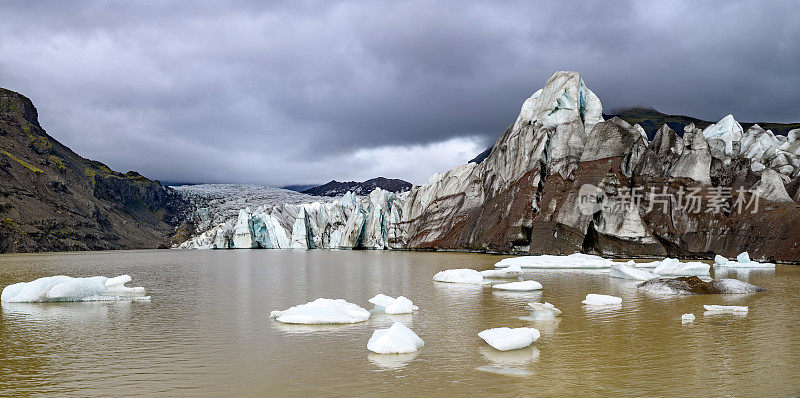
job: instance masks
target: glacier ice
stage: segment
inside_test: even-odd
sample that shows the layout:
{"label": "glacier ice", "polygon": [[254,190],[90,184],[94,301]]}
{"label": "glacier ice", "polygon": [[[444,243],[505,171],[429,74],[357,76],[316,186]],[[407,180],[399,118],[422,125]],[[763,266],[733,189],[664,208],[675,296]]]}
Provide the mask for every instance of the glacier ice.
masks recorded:
{"label": "glacier ice", "polygon": [[559,316],[562,312],[553,305],[547,302],[543,303],[537,302],[532,302],[527,304],[528,309],[531,311],[530,319],[535,320],[552,320]]}
{"label": "glacier ice", "polygon": [[677,259],[671,258],[665,258],[653,271],[653,273],[663,276],[710,276],[710,265],[700,262],[682,262]]}
{"label": "glacier ice", "polygon": [[515,264],[505,268],[495,269],[480,271],[484,278],[507,279],[512,279],[520,277],[523,273],[522,269],[519,265]]}
{"label": "glacier ice", "polygon": [[749,309],[747,306],[736,306],[714,305],[703,305],[705,310],[710,313],[738,313],[742,314],[743,313],[747,313]]}
{"label": "glacier ice", "polygon": [[523,348],[529,346],[540,338],[540,333],[537,329],[524,327],[518,328],[512,328],[502,327],[500,328],[494,328],[481,331],[478,335],[481,338],[488,344],[494,348],[501,351],[513,350]]}
{"label": "glacier ice", "polygon": [[723,266],[729,262],[729,261],[730,260],[725,257],[717,254],[714,259],[715,263],[715,265],[719,266]]}
{"label": "glacier ice", "polygon": [[608,268],[613,264],[610,260],[594,255],[579,253],[575,253],[566,256],[552,255],[541,255],[514,257],[504,259],[496,263],[494,267],[501,268],[517,265],[523,268],[541,268],[545,269],[554,268]]}
{"label": "glacier ice", "polygon": [[410,329],[400,322],[395,322],[390,328],[375,330],[367,344],[368,350],[380,354],[403,354],[415,352],[424,345],[424,341],[420,338]]}
{"label": "glacier ice", "polygon": [[75,278],[61,275],[41,278],[28,282],[15,283],[4,288],[0,297],[1,302],[48,302],[81,301],[119,300],[130,299],[147,299],[145,289],[141,287],[125,287],[125,283],[131,281],[131,277],[127,275],[122,275],[112,278],[97,276],[85,278]]}
{"label": "glacier ice", "polygon": [[582,302],[583,304],[593,306],[597,306],[618,305],[622,303],[622,298],[608,295],[596,294],[587,294],[586,298]]}
{"label": "glacier ice", "polygon": [[542,289],[542,285],[538,282],[529,280],[530,281],[523,281],[507,283],[495,284],[492,287],[493,289],[509,291],[531,291],[538,290]]}
{"label": "glacier ice", "polygon": [[715,267],[734,268],[775,268],[775,264],[773,263],[760,262],[751,260],[749,256],[748,252],[742,252],[737,256],[736,261],[731,261],[724,257],[717,255],[715,258]]}
{"label": "glacier ice", "polygon": [[479,272],[472,269],[451,269],[447,270],[441,271],[434,275],[433,280],[439,282],[457,283],[466,284],[484,284],[483,275]]}
{"label": "glacier ice", "polygon": [[627,264],[621,264],[617,263],[611,266],[609,276],[616,278],[638,280],[647,280],[658,277],[659,275],[645,270],[635,268],[632,260]]}
{"label": "glacier ice", "polygon": [[282,311],[272,311],[269,316],[280,322],[292,324],[342,324],[364,322],[371,316],[369,311],[357,305],[341,299],[333,299],[319,298],[305,304],[294,306]]}
{"label": "glacier ice", "polygon": [[391,315],[406,314],[410,314],[419,309],[416,307],[411,300],[403,296],[399,296],[396,298],[382,294],[378,294],[369,300],[369,302],[375,305],[375,310],[384,312]]}
{"label": "glacier ice", "polygon": [[694,314],[690,313],[686,313],[688,314],[683,314],[681,318],[683,324],[684,323],[689,323],[693,322],[696,318]]}

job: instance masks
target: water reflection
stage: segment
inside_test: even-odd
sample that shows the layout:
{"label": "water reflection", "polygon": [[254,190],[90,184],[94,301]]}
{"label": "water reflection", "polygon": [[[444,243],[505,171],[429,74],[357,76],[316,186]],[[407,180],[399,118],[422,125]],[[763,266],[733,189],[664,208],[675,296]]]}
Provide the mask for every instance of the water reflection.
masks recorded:
{"label": "water reflection", "polygon": [[398,354],[384,354],[370,353],[368,356],[368,360],[379,367],[388,370],[395,370],[403,368],[416,358],[419,352],[412,352],[414,353]]}

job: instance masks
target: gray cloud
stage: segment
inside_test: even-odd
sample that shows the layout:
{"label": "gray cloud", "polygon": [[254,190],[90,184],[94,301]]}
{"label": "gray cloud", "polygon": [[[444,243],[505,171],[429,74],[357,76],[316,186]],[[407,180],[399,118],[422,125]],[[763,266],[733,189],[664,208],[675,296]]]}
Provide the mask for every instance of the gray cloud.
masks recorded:
{"label": "gray cloud", "polygon": [[589,87],[599,95],[606,109],[632,105],[649,105],[663,111],[716,120],[731,112],[741,121],[800,121],[800,39],[797,1],[749,2],[680,2],[674,1],[565,3],[561,2],[388,2],[366,1],[318,2],[163,2],[159,4],[88,2],[2,2],[3,20],[0,29],[0,85],[29,95],[39,107],[42,125],[55,137],[82,154],[123,170],[133,169],[160,180],[238,182],[277,184],[323,182],[329,179],[364,179],[380,174],[422,182],[427,175],[470,158],[471,152],[489,144],[513,121],[523,100],[543,85],[550,73],[557,70],[580,70]]}

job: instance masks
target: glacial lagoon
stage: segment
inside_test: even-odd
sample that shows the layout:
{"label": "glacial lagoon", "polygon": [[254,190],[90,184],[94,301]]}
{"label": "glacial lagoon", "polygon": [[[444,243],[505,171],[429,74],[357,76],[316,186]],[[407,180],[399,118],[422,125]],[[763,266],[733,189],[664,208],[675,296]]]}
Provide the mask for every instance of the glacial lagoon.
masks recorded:
{"label": "glacial lagoon", "polygon": [[[544,289],[532,292],[499,291],[486,286],[439,283],[431,281],[437,271],[454,268],[491,269],[503,256],[461,253],[301,250],[251,250],[211,251],[153,250],[43,254],[0,255],[0,287],[49,275],[91,276],[127,274],[152,297],[149,301],[28,304],[2,303],[0,314],[0,395],[117,396],[350,396],[354,395],[403,396],[425,395],[544,396],[562,395],[783,396],[800,394],[800,267],[779,265],[774,269],[716,270],[718,277],[738,278],[765,288],[769,291],[750,295],[655,297],[636,290],[637,282],[607,277],[607,270],[526,270],[522,279],[539,281]],[[282,324],[268,318],[269,313],[321,297],[341,298],[371,309],[368,299],[379,293],[410,298],[420,309],[410,315],[375,314],[364,323],[338,326],[307,326]],[[426,342],[416,354],[384,355],[370,353],[365,346],[374,330],[391,326],[396,320],[405,323]],[[506,352],[496,351],[476,336],[481,330],[503,326],[537,328],[542,336],[529,348]],[[551,302],[564,313],[554,321],[526,320],[525,303],[533,301]],[[610,294],[624,299],[620,306],[593,308],[580,304],[588,293]],[[748,305],[747,314],[704,314],[703,305]],[[695,313],[694,323],[681,323],[681,314]]]}

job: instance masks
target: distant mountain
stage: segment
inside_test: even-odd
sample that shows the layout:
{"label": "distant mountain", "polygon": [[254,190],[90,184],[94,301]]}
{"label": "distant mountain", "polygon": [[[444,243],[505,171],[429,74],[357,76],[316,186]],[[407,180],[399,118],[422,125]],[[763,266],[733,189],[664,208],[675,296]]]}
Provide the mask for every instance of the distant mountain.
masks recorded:
{"label": "distant mountain", "polygon": [[489,147],[474,158],[468,161],[468,163],[475,163],[479,164],[483,162],[489,155],[490,154],[493,147]]}
{"label": "distant mountain", "polygon": [[189,204],[173,191],[132,171],[123,174],[112,170],[102,163],[81,157],[46,133],[39,124],[37,110],[29,99],[18,93],[0,87],[0,252],[60,251],[167,247],[178,226],[184,219]]}
{"label": "distant mountain", "polygon": [[358,195],[367,195],[376,188],[380,188],[392,192],[404,192],[410,190],[413,184],[403,180],[397,179],[389,179],[382,177],[378,177],[362,182],[339,182],[334,180],[322,185],[302,191],[302,193],[318,196],[340,196],[350,191]]}
{"label": "distant mountain", "polygon": [[299,185],[290,185],[279,187],[283,189],[299,192],[302,192],[309,189],[317,187],[319,185],[313,184],[301,184]]}
{"label": "distant mountain", "polygon": [[[666,124],[682,137],[684,131],[684,127],[692,123],[697,127],[702,129],[717,121],[707,121],[688,116],[678,115],[668,115],[651,108],[639,107],[634,107],[614,111],[607,114],[603,114],[604,119],[608,120],[614,117],[619,117],[632,125],[637,123],[644,129],[647,134],[649,139],[653,138],[657,130]],[[744,122],[740,123],[745,131],[755,124],[757,124],[766,130],[771,130],[777,135],[785,135],[792,129],[800,128],[800,123],[793,123],[789,124],[764,122]]]}

